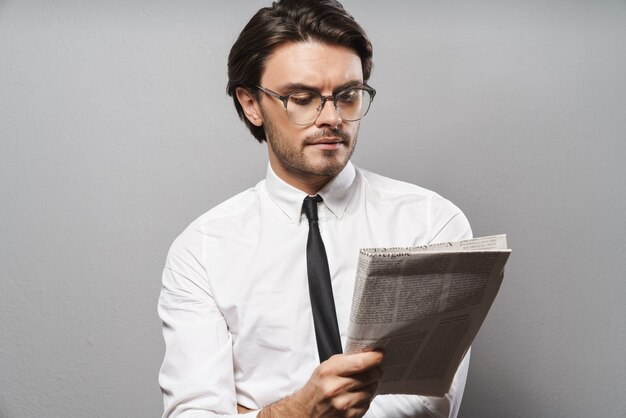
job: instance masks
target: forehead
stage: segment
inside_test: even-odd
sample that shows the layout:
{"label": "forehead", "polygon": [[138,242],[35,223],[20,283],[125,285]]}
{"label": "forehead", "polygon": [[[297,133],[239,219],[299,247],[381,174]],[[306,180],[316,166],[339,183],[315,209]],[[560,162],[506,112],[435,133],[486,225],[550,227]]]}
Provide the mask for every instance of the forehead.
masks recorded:
{"label": "forehead", "polygon": [[321,90],[354,81],[363,81],[362,64],[359,56],[354,50],[340,46],[312,41],[310,42],[286,43],[277,47],[267,59],[260,83],[265,87],[277,87],[289,84],[301,84],[317,88]]}

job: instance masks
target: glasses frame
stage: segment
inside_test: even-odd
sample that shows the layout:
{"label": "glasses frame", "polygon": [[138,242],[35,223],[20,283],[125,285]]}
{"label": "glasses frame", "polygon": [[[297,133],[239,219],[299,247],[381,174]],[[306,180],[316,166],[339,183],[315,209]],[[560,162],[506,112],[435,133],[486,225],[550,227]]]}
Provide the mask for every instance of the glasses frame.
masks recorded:
{"label": "glasses frame", "polygon": [[[297,90],[289,94],[283,95],[259,85],[254,85],[253,87],[270,96],[281,101],[283,104],[288,117],[294,124],[301,126],[306,126],[314,124],[319,117],[327,101],[332,101],[335,111],[339,112],[337,102],[338,97],[347,91],[354,90],[365,90],[370,96],[369,102],[366,111],[357,119],[345,119],[341,117],[342,120],[349,122],[353,122],[361,120],[369,111],[370,108],[376,94],[376,90],[367,84],[361,86],[349,87],[341,90],[331,95],[325,96],[315,91],[307,90]],[[321,104],[317,116],[310,122],[301,124],[295,122],[289,117],[289,113],[287,107],[290,97],[303,92],[309,93],[319,97]]]}

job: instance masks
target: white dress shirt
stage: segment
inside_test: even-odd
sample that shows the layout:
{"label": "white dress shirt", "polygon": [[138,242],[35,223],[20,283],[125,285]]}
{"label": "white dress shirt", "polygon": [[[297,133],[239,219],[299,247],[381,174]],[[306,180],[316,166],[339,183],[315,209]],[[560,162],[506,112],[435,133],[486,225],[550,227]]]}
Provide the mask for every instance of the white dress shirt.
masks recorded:
{"label": "white dress shirt", "polygon": [[[194,221],[173,243],[167,258],[158,309],[162,320],[166,351],[159,378],[164,398],[164,417],[208,417],[237,415],[236,404],[257,410],[290,395],[305,384],[319,363],[308,290],[306,259],[308,223],[301,209],[303,200],[307,194],[285,183],[268,167],[265,180],[212,209]],[[341,339],[345,347],[359,248],[412,246],[471,238],[471,230],[467,219],[457,207],[437,194],[414,185],[393,180],[359,169],[348,163],[344,170],[318,193],[324,198],[318,209],[319,225],[327,253]],[[409,417],[456,416],[463,393],[469,360],[468,354],[458,370],[452,387],[444,398],[395,395],[376,396],[366,418],[384,417],[395,418]]]}

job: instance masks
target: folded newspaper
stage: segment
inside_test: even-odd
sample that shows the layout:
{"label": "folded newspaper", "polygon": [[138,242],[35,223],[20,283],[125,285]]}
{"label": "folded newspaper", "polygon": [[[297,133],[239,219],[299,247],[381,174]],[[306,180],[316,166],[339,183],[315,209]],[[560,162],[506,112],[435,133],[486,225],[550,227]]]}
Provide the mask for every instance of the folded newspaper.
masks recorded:
{"label": "folded newspaper", "polygon": [[448,391],[456,371],[482,324],[500,287],[506,262],[511,252],[507,247],[506,235],[492,236],[411,248],[373,248],[360,251],[351,315],[345,352],[350,353],[373,349],[382,349],[385,353],[382,365],[383,375],[378,388],[378,394],[415,394],[441,397]]}

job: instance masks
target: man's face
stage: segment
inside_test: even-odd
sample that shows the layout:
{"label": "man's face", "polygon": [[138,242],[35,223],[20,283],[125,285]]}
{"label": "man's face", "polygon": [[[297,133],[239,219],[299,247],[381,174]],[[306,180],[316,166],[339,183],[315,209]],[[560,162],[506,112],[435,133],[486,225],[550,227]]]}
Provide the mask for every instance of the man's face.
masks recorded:
{"label": "man's face", "polygon": [[[280,100],[261,93],[258,105],[267,138],[270,163],[277,175],[288,183],[310,193],[314,193],[342,170],[349,160],[356,144],[359,126],[359,122],[349,122],[341,120],[331,101],[326,102],[319,116],[314,123],[306,126],[297,125],[288,118],[284,105]],[[289,43],[281,45],[268,57],[260,85],[282,95],[304,88],[325,95],[331,95],[344,88],[363,84],[361,60],[355,51],[343,47],[315,42]]]}

